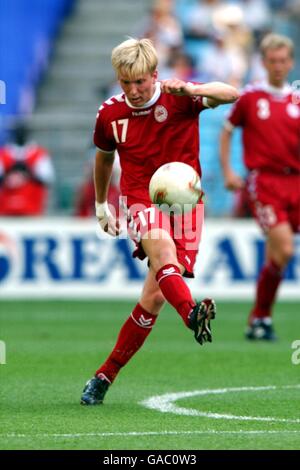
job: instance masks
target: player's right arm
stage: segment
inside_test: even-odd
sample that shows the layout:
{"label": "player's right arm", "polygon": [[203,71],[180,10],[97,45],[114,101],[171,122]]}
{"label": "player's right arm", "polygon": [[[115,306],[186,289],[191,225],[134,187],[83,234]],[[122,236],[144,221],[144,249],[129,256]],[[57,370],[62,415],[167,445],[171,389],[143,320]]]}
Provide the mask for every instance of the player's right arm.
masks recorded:
{"label": "player's right arm", "polygon": [[99,203],[104,203],[107,199],[108,191],[113,168],[114,158],[114,152],[108,153],[97,149],[95,158],[94,175],[94,181],[96,200]]}
{"label": "player's right arm", "polygon": [[100,106],[97,116],[94,134],[94,143],[97,149],[95,158],[94,175],[95,199],[95,204],[96,214],[101,228],[111,236],[117,236],[120,234],[119,223],[116,218],[115,213],[115,208],[109,206],[107,201],[110,182],[113,168],[114,158],[114,154],[116,147],[116,142],[113,135],[112,128],[111,105],[115,103],[110,98]]}
{"label": "player's right arm", "polygon": [[97,150],[95,158],[94,175],[95,198],[96,197],[95,203],[96,215],[102,229],[109,234],[113,236],[118,236],[120,232],[119,224],[109,207],[107,200],[109,186],[111,178],[114,160],[114,152],[106,152],[99,150]]}
{"label": "player's right arm", "polygon": [[232,135],[233,131],[233,127],[227,122],[224,126],[221,133],[220,142],[220,160],[224,178],[224,182],[225,186],[228,190],[234,191],[240,189],[244,186],[244,182],[242,178],[234,172],[231,166],[230,160]]}
{"label": "player's right arm", "polygon": [[224,178],[224,185],[228,190],[235,191],[244,187],[245,183],[243,179],[237,174],[233,170],[230,159],[231,155],[231,147],[233,131],[236,126],[245,127],[247,120],[247,111],[248,107],[247,100],[247,94],[243,93],[233,106],[230,111],[229,115],[226,120],[223,127],[220,138],[220,161]]}

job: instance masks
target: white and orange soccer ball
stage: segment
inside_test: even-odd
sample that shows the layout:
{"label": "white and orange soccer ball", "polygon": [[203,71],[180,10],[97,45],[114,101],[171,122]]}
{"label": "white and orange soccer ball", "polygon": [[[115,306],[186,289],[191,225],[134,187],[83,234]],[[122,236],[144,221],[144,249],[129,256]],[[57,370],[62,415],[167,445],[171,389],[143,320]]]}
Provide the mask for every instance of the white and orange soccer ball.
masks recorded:
{"label": "white and orange soccer ball", "polygon": [[152,176],[149,186],[149,193],[151,201],[159,206],[162,210],[166,211],[170,210],[175,213],[186,213],[193,209],[200,200],[203,194],[201,187],[201,183],[199,175],[190,165],[180,162],[170,162],[159,167]]}

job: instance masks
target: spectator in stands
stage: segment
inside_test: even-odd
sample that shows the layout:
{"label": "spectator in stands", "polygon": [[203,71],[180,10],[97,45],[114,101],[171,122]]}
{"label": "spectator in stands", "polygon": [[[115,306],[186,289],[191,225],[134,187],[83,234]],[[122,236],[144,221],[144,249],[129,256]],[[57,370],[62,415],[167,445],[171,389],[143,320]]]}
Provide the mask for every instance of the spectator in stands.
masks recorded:
{"label": "spectator in stands", "polygon": [[224,49],[228,55],[232,57],[231,61],[233,64],[234,73],[241,82],[245,77],[248,67],[253,44],[253,38],[252,33],[246,23],[244,14],[240,5],[229,4],[218,7],[213,16],[213,22],[214,28],[217,34],[223,36]]}
{"label": "spectator in stands", "polygon": [[200,59],[198,66],[199,72],[205,81],[210,81],[215,80],[224,81],[236,87],[241,87],[248,67],[243,55],[236,53],[235,49],[227,47],[225,33],[219,32],[214,34],[212,44],[206,48],[202,55],[202,60]]}
{"label": "spectator in stands", "polygon": [[183,33],[181,25],[177,19],[173,12],[174,4],[173,0],[155,0],[153,6],[150,11],[150,14],[146,20],[145,24],[141,26],[138,36],[150,38],[155,46],[158,54],[160,65],[160,71],[166,66],[173,51],[180,50],[183,44]]}
{"label": "spectator in stands", "polygon": [[170,76],[172,77],[176,77],[182,80],[187,81],[199,81],[198,73],[194,66],[194,62],[191,56],[183,52],[179,51],[176,51],[171,54],[168,62],[166,67],[160,74],[160,80]]}
{"label": "spectator in stands", "polygon": [[246,25],[248,26],[257,39],[261,39],[262,35],[266,33],[269,29],[271,25],[271,11],[267,1],[265,0],[240,0],[239,2],[242,10]]}
{"label": "spectator in stands", "polygon": [[13,134],[13,141],[0,149],[0,216],[36,216],[44,214],[46,209],[48,194],[48,187],[54,182],[54,170],[51,159],[46,149],[33,142],[28,142],[28,129],[23,123],[17,125]]}
{"label": "spectator in stands", "polygon": [[230,147],[232,132],[235,126],[243,127],[244,161],[249,172],[246,183],[246,190],[251,211],[266,236],[266,260],[258,278],[255,304],[249,316],[249,325],[245,335],[249,339],[275,340],[276,338],[272,325],[272,309],[278,289],[283,276],[283,272],[294,252],[293,233],[300,230],[300,103],[294,99],[293,90],[286,82],[287,77],[293,66],[294,45],[288,37],[270,33],[262,40],[261,49],[263,61],[267,74],[267,81],[253,86],[248,86],[233,108],[221,136],[221,160],[226,187],[231,190],[240,190],[244,185],[244,181],[234,173],[230,165]]}
{"label": "spectator in stands", "polygon": [[214,14],[218,7],[225,2],[218,0],[199,0],[194,6],[190,7],[190,11],[188,15],[186,29],[186,36],[191,38],[206,39],[210,39],[214,31],[213,22],[213,18]]}
{"label": "spectator in stands", "polygon": [[[248,68],[249,56],[251,52],[252,42],[252,35],[250,29],[247,27],[241,6],[237,4],[226,4],[225,2],[217,0],[207,0],[204,2],[200,2],[190,9],[189,21],[186,27],[186,34],[187,38],[199,39],[199,47],[192,46],[193,54],[196,61],[200,76],[205,81],[217,80],[224,81],[238,87],[242,85]],[[188,44],[187,51],[192,52],[189,45]]]}

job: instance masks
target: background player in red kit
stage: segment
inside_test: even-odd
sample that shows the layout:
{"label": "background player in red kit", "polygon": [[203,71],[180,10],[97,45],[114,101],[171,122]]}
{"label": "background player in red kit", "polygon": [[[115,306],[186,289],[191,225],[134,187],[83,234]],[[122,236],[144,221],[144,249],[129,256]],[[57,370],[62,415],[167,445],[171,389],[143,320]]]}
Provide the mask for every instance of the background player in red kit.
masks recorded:
{"label": "background player in red kit", "polygon": [[244,92],[233,108],[221,136],[221,159],[226,187],[231,190],[237,190],[243,187],[244,181],[232,171],[230,164],[230,143],[234,126],[241,126],[243,130],[244,161],[249,172],[246,182],[246,188],[250,207],[253,215],[266,235],[266,260],[258,279],[255,303],[249,317],[249,324],[245,335],[250,339],[258,339],[271,340],[276,339],[271,320],[272,308],[284,269],[293,254],[293,232],[300,232],[300,107],[292,92],[292,88],[286,82],[287,76],[293,65],[293,43],[288,37],[270,33],[262,40],[261,49],[263,63],[267,73],[267,81],[260,84],[246,87]]}
{"label": "background player in red kit", "polygon": [[[113,351],[85,387],[81,399],[81,404],[94,405],[101,403],[108,388],[120,370],[139,349],[150,332],[161,308],[166,300],[178,311],[187,327],[194,331],[195,339],[201,344],[206,341],[211,341],[210,321],[215,315],[215,304],[210,298],[196,304],[182,276],[193,276],[193,267],[199,244],[188,247],[188,235],[185,230],[182,238],[175,237],[173,220],[151,204],[148,192],[149,181],[156,169],[166,162],[181,161],[190,164],[200,173],[199,154],[199,113],[206,107],[214,107],[221,103],[234,102],[238,96],[237,89],[222,83],[194,84],[175,79],[157,82],[157,54],[150,39],[129,39],[115,48],[112,53],[112,63],[123,92],[105,101],[99,110],[95,129],[94,142],[98,149],[95,164],[96,215],[103,230],[113,235],[119,235],[119,226],[108,207],[107,195],[114,157],[114,150],[118,151],[121,168],[121,192],[125,200],[131,236],[137,244],[134,255],[142,259],[148,256],[149,268],[140,299],[121,329]],[[198,204],[198,209],[191,213],[188,222],[193,226],[197,221],[197,227],[192,227],[199,243],[203,216],[203,204]]]}

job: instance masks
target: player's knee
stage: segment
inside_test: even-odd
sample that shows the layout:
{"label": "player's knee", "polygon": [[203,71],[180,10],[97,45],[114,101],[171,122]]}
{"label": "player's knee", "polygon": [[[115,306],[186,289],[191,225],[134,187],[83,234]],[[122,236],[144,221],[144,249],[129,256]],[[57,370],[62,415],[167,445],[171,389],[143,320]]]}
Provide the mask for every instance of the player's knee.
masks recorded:
{"label": "player's knee", "polygon": [[294,253],[294,249],[292,244],[291,243],[287,243],[282,246],[280,251],[280,255],[283,263],[286,264],[289,262],[292,257]]}
{"label": "player's knee", "polygon": [[157,252],[156,259],[157,270],[161,268],[163,266],[167,264],[177,264],[177,262],[176,249],[171,245],[169,246],[164,246]]}
{"label": "player's knee", "polygon": [[294,253],[293,243],[286,242],[288,243],[281,244],[273,255],[274,259],[280,266],[285,267],[292,257]]}

